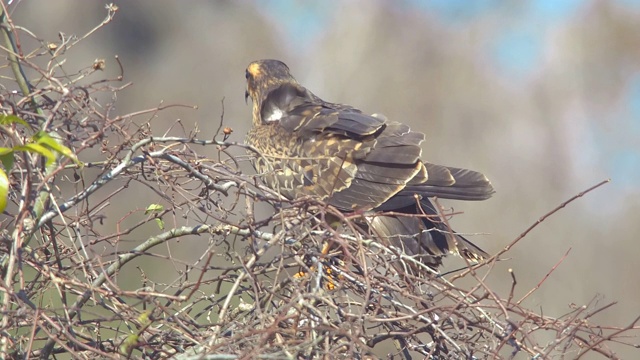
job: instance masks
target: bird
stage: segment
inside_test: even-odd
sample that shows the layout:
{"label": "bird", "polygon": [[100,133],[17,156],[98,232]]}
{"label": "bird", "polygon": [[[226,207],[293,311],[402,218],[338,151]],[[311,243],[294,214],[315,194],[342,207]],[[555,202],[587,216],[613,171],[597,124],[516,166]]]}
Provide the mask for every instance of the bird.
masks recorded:
{"label": "bird", "polygon": [[252,100],[252,124],[245,141],[259,154],[251,159],[252,163],[266,185],[289,200],[310,196],[333,206],[343,213],[359,212],[367,215],[366,225],[375,234],[432,269],[437,269],[446,255],[456,254],[475,264],[490,257],[485,251],[451,229],[440,217],[430,197],[459,200],[484,200],[490,198],[495,191],[490,181],[480,172],[430,163],[422,160],[421,144],[425,139],[425,135],[400,122],[390,121],[383,115],[369,115],[352,106],[324,101],[297,82],[284,62],[272,59],[252,61],[245,70],[246,84],[245,101]]}

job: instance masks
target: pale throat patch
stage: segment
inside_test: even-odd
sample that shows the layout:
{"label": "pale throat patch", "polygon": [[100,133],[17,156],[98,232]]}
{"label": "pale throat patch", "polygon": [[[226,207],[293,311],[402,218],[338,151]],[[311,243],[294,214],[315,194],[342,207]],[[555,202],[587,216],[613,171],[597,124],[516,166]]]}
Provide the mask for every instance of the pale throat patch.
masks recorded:
{"label": "pale throat patch", "polygon": [[277,108],[274,108],[270,115],[265,119],[264,120],[268,122],[277,121],[281,119],[283,117],[284,113],[281,109]]}

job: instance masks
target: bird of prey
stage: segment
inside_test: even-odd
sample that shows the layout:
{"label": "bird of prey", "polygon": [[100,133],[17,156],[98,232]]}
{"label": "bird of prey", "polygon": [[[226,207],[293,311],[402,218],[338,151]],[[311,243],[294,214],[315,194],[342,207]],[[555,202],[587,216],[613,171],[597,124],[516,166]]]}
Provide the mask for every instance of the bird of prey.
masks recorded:
{"label": "bird of prey", "polygon": [[432,164],[421,160],[421,144],[426,136],[422,133],[413,131],[406,124],[390,121],[381,116],[368,115],[353,107],[324,101],[296,81],[285,63],[277,60],[259,60],[251,63],[246,70],[247,88],[244,99],[251,97],[253,105],[253,124],[246,141],[261,154],[252,160],[257,171],[262,174],[265,184],[289,199],[312,196],[318,198],[344,212],[360,211],[371,215],[366,217],[366,224],[373,234],[389,239],[392,245],[400,247],[408,255],[415,256],[423,263],[434,269],[441,265],[441,258],[450,253],[457,254],[475,263],[487,257],[487,253],[450,229],[440,218],[429,197],[463,200],[486,200],[495,192],[490,182],[481,172]]}

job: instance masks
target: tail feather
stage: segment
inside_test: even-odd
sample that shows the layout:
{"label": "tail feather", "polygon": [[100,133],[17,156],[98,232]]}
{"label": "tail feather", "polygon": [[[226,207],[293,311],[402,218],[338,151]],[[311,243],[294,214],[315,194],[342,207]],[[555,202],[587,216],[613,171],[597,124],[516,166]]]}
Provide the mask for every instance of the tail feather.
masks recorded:
{"label": "tail feather", "polygon": [[425,197],[436,197],[460,200],[485,200],[491,197],[495,192],[491,183],[484,174],[476,171],[466,169],[450,167],[428,163],[425,163],[427,177],[426,181],[418,183],[410,182],[403,191],[410,193],[417,193]]}
{"label": "tail feather", "polygon": [[376,235],[389,240],[391,244],[402,249],[404,253],[435,269],[442,264],[442,257],[451,254],[456,254],[474,263],[490,257],[486,252],[462,236],[452,231],[440,218],[433,204],[427,198],[420,200],[420,207],[417,206],[414,199],[414,205],[396,209],[397,213],[407,214],[407,216],[382,214],[374,216],[369,219],[369,226]]}

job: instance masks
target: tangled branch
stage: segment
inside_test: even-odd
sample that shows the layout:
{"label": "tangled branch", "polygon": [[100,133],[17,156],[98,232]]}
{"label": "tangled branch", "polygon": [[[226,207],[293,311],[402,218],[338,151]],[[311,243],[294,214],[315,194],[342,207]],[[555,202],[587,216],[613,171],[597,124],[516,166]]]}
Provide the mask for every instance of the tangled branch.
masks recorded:
{"label": "tangled branch", "polygon": [[[76,358],[169,358],[191,359],[316,358],[400,358],[459,359],[510,358],[523,353],[530,358],[578,358],[594,352],[615,360],[610,343],[632,345],[630,336],[637,336],[638,317],[621,328],[593,322],[593,316],[609,309],[614,303],[602,305],[599,297],[556,318],[525,307],[522,300],[539,289],[544,281],[515,302],[516,274],[509,294],[501,294],[486,284],[496,262],[535,227],[558,210],[607,182],[602,182],[569,199],[544,216],[487,263],[466,266],[453,274],[440,275],[380,237],[361,227],[359,220],[376,214],[344,214],[314,199],[287,200],[261,185],[259,176],[241,173],[240,167],[256,150],[227,140],[231,131],[221,125],[213,138],[204,140],[196,130],[185,130],[178,120],[161,136],[153,136],[151,118],[163,112],[165,105],[124,115],[113,114],[116,94],[126,87],[121,63],[113,59],[122,72],[116,78],[104,79],[100,71],[111,62],[97,61],[78,71],[66,71],[54,76],[77,44],[108,23],[118,8],[110,6],[106,20],[81,38],[62,38],[60,44],[45,44],[28,54],[48,54],[50,59],[42,69],[17,47],[20,36],[36,36],[13,25],[4,11],[3,28],[7,57],[21,92],[2,91],[2,113],[23,118],[27,126],[16,123],[1,126],[4,148],[28,144],[31,132],[46,131],[86,163],[82,167],[62,155],[49,165],[38,152],[21,152],[7,171],[10,185],[8,206],[0,223],[1,298],[0,356],[18,358],[47,358],[60,353]],[[170,130],[182,131],[180,136],[167,136]]]}

